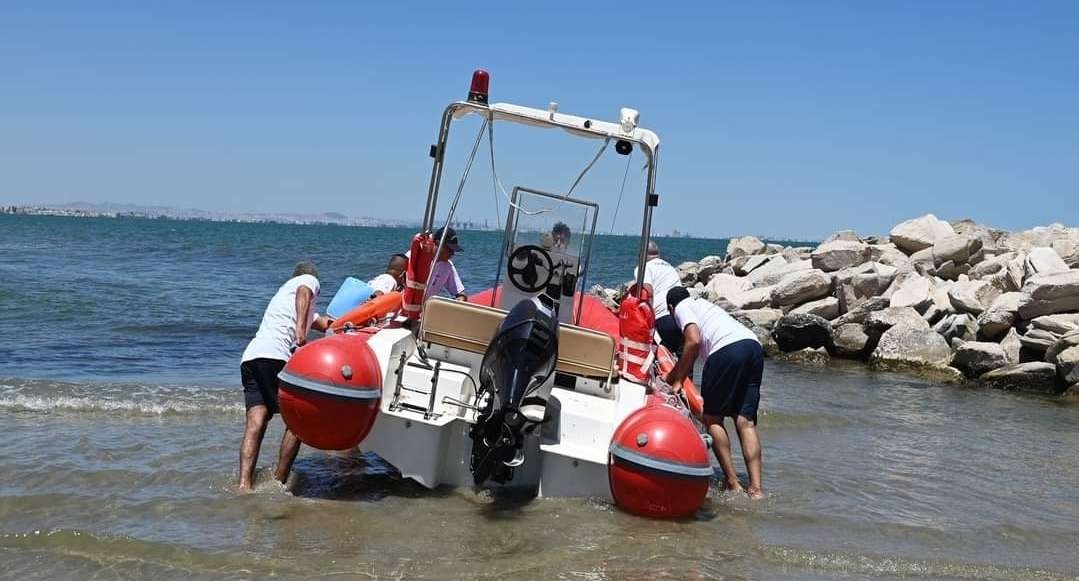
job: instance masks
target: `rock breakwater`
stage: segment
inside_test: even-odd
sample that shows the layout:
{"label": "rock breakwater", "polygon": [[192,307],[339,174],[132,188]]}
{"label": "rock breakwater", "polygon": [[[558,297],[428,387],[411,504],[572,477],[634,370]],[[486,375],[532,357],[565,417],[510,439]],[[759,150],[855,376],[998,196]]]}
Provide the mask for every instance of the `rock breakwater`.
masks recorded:
{"label": "rock breakwater", "polygon": [[[783,247],[749,236],[731,239],[724,256],[711,256],[677,265],[683,283],[693,294],[721,306],[757,333],[771,356],[810,362],[839,358],[863,361],[877,367],[926,371],[948,379],[975,381],[989,387],[1079,396],[1079,229],[1057,224],[1016,232],[995,229],[966,220],[949,223],[929,214],[897,224],[887,236],[862,236],[852,231],[837,232],[815,247]],[[598,288],[592,290],[615,305],[619,291]]]}

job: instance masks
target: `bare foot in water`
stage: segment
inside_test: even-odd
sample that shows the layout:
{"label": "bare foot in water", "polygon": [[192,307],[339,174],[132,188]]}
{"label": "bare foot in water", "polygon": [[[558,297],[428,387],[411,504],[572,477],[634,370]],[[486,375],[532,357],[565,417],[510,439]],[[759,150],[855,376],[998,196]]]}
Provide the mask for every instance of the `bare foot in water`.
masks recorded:
{"label": "bare foot in water", "polygon": [[761,489],[757,488],[752,488],[747,490],[747,494],[751,500],[763,500],[767,498],[767,496]]}
{"label": "bare foot in water", "polygon": [[726,481],[723,488],[725,492],[734,493],[745,493],[744,489],[738,481],[732,481],[734,482]]}

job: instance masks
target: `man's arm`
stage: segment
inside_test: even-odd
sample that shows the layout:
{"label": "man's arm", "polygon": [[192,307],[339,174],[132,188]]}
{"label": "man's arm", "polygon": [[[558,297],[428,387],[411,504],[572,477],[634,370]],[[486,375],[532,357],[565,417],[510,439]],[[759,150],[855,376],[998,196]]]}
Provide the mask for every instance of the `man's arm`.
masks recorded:
{"label": "man's arm", "polygon": [[295,305],[296,320],[295,321],[295,333],[297,346],[301,346],[306,343],[309,330],[310,312],[313,302],[314,294],[312,290],[302,285],[297,288],[296,294]]}
{"label": "man's arm", "polygon": [[334,323],[334,319],[329,317],[325,315],[318,315],[314,321],[311,326],[314,330],[319,331],[326,331]]}
{"label": "man's arm", "polygon": [[455,294],[455,299],[460,300],[467,300],[467,296],[465,293],[465,289],[458,272],[454,264],[451,262],[449,263],[452,273],[452,277],[451,281],[454,286],[453,290]]}
{"label": "man's arm", "polygon": [[683,351],[675,366],[668,374],[666,380],[676,393],[680,391],[682,382],[690,373],[698,355],[700,344],[700,334],[698,326],[694,323],[690,323],[684,328],[683,333],[684,340],[683,347]]}

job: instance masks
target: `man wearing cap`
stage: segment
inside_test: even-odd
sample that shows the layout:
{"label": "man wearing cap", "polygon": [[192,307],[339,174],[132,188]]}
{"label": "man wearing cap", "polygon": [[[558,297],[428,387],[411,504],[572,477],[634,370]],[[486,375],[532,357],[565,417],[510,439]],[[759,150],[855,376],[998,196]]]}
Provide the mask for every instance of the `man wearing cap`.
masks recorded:
{"label": "man wearing cap", "polygon": [[449,227],[445,227],[433,233],[436,244],[445,236],[441,249],[433,266],[430,281],[426,290],[425,299],[434,296],[438,296],[444,293],[451,294],[458,300],[466,300],[465,289],[456,268],[451,259],[455,254],[463,252],[463,248],[459,244],[456,231]]}
{"label": "man wearing cap", "polygon": [[[647,259],[644,276],[645,288],[649,291],[655,316],[655,327],[661,338],[661,344],[677,356],[681,356],[683,348],[683,333],[672,313],[668,310],[666,298],[670,289],[682,286],[680,277],[676,269],[660,257],[660,249],[655,241],[649,239],[647,251]],[[636,280],[638,272],[635,267],[634,272],[634,280]]]}
{"label": "man wearing cap", "polygon": [[687,289],[679,285],[667,292],[666,301],[684,335],[683,355],[665,379],[677,391],[699,357],[704,363],[700,392],[704,402],[702,419],[713,439],[713,446],[725,475],[725,489],[734,492],[744,491],[734,469],[729,436],[724,425],[725,418],[730,417],[734,419],[749,478],[749,486],[745,490],[752,499],[763,499],[761,447],[756,427],[763,368],[763,351],[755,334],[734,319],[721,308],[703,299],[690,297]]}

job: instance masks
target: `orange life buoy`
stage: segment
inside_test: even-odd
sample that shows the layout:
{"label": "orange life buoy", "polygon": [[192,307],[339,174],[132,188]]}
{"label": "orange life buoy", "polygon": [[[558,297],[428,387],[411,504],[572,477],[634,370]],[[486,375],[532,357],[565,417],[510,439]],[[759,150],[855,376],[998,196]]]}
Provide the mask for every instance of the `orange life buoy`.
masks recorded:
{"label": "orange life buoy", "polygon": [[360,327],[366,326],[371,321],[387,314],[401,309],[402,303],[402,293],[394,291],[375,297],[351,310],[335,320],[331,327],[334,331],[342,329],[349,324]]}
{"label": "orange life buoy", "polygon": [[426,284],[430,275],[437,248],[437,244],[429,232],[415,234],[412,240],[410,248],[408,265],[406,271],[406,281],[402,299],[402,309],[407,317],[412,320],[416,320],[420,318],[426,293]]}
{"label": "orange life buoy", "polygon": [[[703,399],[692,380],[687,376],[682,383],[682,392],[691,411],[695,416],[700,417],[703,413]],[[673,355],[665,346],[659,345],[656,351],[656,359],[660,371],[665,375],[673,369],[676,361]]]}

